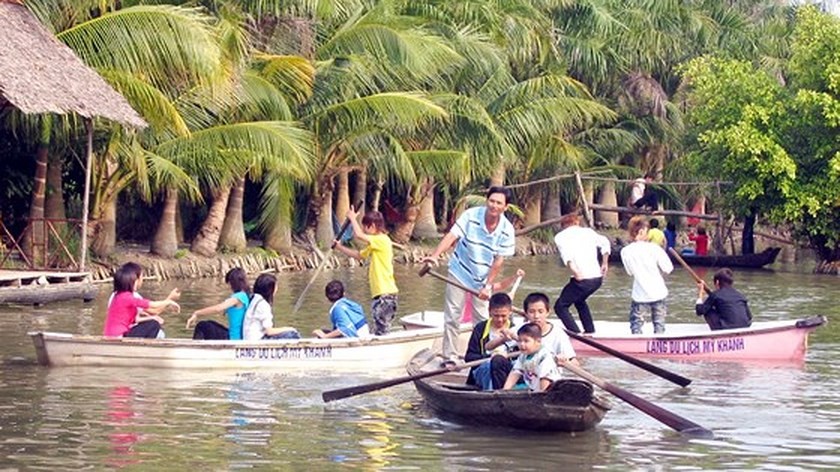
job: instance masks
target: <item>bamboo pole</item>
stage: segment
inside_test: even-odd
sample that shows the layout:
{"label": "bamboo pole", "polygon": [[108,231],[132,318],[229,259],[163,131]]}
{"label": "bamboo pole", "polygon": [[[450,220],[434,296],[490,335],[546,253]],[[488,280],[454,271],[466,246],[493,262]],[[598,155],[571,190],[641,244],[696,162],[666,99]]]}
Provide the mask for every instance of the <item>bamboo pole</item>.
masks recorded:
{"label": "bamboo pole", "polygon": [[593,210],[604,211],[609,211],[621,213],[638,214],[642,214],[654,216],[680,216],[693,217],[706,220],[717,220],[718,216],[715,214],[705,214],[676,210],[659,210],[652,212],[645,210],[635,208],[621,207],[616,207],[598,204],[592,204],[588,206]]}
{"label": "bamboo pole", "polygon": [[515,231],[515,236],[521,236],[529,233],[537,229],[554,224],[559,223],[562,217],[552,218],[553,219],[546,220],[537,224],[526,227],[520,229]]}
{"label": "bamboo pole", "polygon": [[[655,186],[712,186],[718,184],[732,184],[732,181],[706,182],[672,182],[658,181],[651,184]],[[589,174],[585,174],[581,176],[583,180],[594,180],[627,183],[632,183],[636,181],[632,179],[622,179],[610,177],[600,177]]]}
{"label": "bamboo pole", "polygon": [[579,172],[575,172],[575,178],[579,193],[579,197],[582,203],[584,210],[584,217],[586,220],[589,227],[593,227],[593,217],[590,210],[590,207],[587,201],[586,193],[582,184],[581,176]]}

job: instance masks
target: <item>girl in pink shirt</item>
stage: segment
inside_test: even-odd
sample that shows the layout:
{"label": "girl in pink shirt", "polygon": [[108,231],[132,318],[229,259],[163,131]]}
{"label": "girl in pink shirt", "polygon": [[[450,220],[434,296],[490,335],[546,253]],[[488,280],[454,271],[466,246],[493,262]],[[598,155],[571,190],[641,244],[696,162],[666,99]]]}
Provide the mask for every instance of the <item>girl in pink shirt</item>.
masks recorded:
{"label": "girl in pink shirt", "polygon": [[180,311],[179,305],[174,301],[168,298],[160,301],[150,301],[141,297],[135,293],[138,286],[138,276],[135,271],[122,267],[114,274],[114,296],[108,308],[103,334],[104,336],[119,337],[131,337],[156,338],[164,321],[159,315],[138,315],[138,310],[153,309],[164,309],[170,306],[174,307],[176,312]]}

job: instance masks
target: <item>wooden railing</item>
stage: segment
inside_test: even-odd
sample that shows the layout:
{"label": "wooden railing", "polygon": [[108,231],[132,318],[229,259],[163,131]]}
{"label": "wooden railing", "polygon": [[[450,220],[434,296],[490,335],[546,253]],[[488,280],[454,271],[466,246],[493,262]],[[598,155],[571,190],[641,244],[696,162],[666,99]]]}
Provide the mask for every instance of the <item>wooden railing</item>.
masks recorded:
{"label": "wooden railing", "polygon": [[16,238],[3,221],[0,221],[0,268],[37,270],[46,269],[71,270],[81,270],[77,259],[79,253],[78,248],[74,251],[71,246],[80,244],[82,220],[78,219],[28,219],[25,228]]}

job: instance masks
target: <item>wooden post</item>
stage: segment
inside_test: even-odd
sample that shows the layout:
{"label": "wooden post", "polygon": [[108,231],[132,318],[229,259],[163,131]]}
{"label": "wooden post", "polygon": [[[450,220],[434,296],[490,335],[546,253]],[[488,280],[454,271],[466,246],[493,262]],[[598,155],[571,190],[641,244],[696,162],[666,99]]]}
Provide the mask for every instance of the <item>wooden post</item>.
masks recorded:
{"label": "wooden post", "polygon": [[[724,224],[722,212],[718,211],[717,220],[717,228],[714,241],[714,246],[715,250],[718,255],[723,255],[725,252],[723,232],[724,230]],[[720,189],[720,184],[717,180],[715,184],[718,201],[720,201],[721,192]],[[734,250],[732,254],[735,254]]]}
{"label": "wooden post", "polygon": [[584,210],[584,217],[587,222],[589,227],[594,227],[593,219],[587,200],[585,191],[581,179],[580,172],[575,172],[575,178],[579,193],[579,197],[582,203]]}
{"label": "wooden post", "polygon": [[93,142],[93,126],[92,119],[88,118],[84,120],[87,132],[86,158],[84,192],[83,196],[82,211],[81,242],[80,247],[79,270],[84,271],[86,266],[87,246],[87,239],[88,225],[90,192],[91,172],[93,149],[92,140]]}

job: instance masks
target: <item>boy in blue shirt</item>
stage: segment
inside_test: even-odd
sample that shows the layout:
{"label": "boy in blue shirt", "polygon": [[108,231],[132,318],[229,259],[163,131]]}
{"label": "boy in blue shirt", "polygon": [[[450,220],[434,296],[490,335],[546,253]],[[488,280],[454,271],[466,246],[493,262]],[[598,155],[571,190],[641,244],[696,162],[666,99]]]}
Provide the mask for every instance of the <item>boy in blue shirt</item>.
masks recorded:
{"label": "boy in blue shirt", "polygon": [[369,329],[362,306],[357,303],[344,297],[344,288],[343,283],[337,280],[333,280],[326,285],[325,290],[325,294],[328,300],[334,303],[329,312],[333,328],[330,332],[326,332],[320,328],[313,331],[313,335],[319,338],[354,337],[367,337],[371,335]]}

